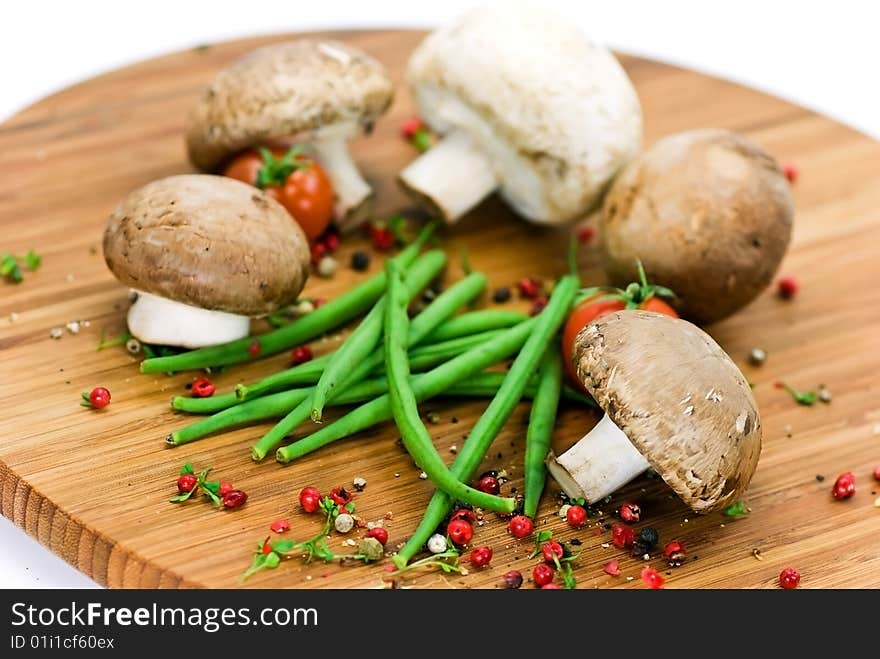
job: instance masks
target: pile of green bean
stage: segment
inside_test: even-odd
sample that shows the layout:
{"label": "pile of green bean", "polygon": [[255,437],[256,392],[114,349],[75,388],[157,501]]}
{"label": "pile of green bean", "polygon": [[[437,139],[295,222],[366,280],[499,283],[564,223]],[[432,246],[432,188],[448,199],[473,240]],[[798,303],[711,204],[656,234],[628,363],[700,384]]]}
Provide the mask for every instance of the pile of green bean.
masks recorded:
{"label": "pile of green bean", "polygon": [[[251,446],[251,457],[258,462],[274,450],[278,463],[289,463],[324,446],[393,418],[406,448],[437,489],[417,530],[393,560],[403,567],[417,554],[457,501],[507,514],[515,510],[515,499],[487,494],[467,485],[489,448],[520,399],[534,399],[526,439],[524,513],[534,517],[546,480],[545,460],[560,398],[591,405],[592,401],[562,383],[562,364],[554,340],[573,303],[578,282],[572,274],[560,277],[544,310],[532,318],[518,312],[495,310],[462,311],[487,287],[484,274],[473,271],[435,297],[433,301],[411,319],[406,311],[411,301],[441,273],[447,261],[442,250],[421,251],[433,228],[428,226],[412,244],[386,263],[385,270],[333,301],[283,327],[251,338],[142,362],[144,373],[182,371],[243,362],[255,358],[248,346],[258,342],[261,356],[279,353],[332,330],[361,315],[361,321],[336,351],[248,384],[241,383],[230,393],[204,398],[174,397],[173,410],[205,416],[167,435],[169,445],[182,445],[228,429],[275,419],[275,424]],[[442,459],[419,415],[418,403],[438,395],[492,398],[449,468]],[[333,422],[314,427],[328,405],[357,405]],[[304,423],[311,431],[290,444],[283,441]],[[507,372],[485,370],[512,356],[516,358]]]}

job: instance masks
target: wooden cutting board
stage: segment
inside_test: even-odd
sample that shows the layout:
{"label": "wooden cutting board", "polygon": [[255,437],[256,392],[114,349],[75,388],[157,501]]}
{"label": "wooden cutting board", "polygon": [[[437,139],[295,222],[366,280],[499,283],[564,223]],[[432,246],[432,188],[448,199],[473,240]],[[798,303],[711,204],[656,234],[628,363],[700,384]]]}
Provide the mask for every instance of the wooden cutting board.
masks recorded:
{"label": "wooden cutting board", "polygon": [[[182,128],[185,113],[215,72],[250,49],[292,34],[200,47],[112,72],[49,97],[0,125],[0,251],[22,254],[33,246],[45,262],[21,284],[0,283],[0,503],[3,514],[86,574],[109,587],[383,587],[383,565],[304,564],[296,558],[242,583],[239,578],[274,520],[287,517],[297,540],[313,534],[320,523],[298,511],[296,492],[310,483],[326,491],[362,475],[369,484],[355,499],[365,520],[385,519],[392,547],[413,532],[432,491],[398,443],[396,430],[390,422],[287,466],[250,461],[249,447],[270,425],[220,434],[179,448],[166,448],[164,436],[188,422],[167,404],[195,375],[140,375],[137,360],[118,347],[97,351],[99,336],[123,331],[128,292],[107,271],[100,251],[106,215],[130,190],[158,177],[192,171],[185,158]],[[679,538],[690,552],[683,566],[669,570],[658,553],[647,563],[668,573],[667,588],[776,587],[779,571],[790,564],[802,571],[802,588],[880,587],[880,509],[874,503],[880,491],[870,472],[880,461],[880,259],[880,144],[821,116],[746,88],[651,61],[621,57],[644,103],[646,146],[668,133],[699,127],[723,127],[741,131],[801,171],[793,190],[797,208],[793,245],[781,269],[798,277],[803,289],[793,301],[780,301],[769,290],[735,317],[708,329],[753,381],[764,424],[764,450],[747,498],[751,514],[735,521],[720,514],[692,515],[658,479],[637,481],[600,509],[587,528],[572,530],[557,517],[556,484],[548,482],[538,528],[553,530],[559,540],[580,539],[582,552],[575,563],[579,588],[643,587],[638,575],[645,562],[608,545],[614,509],[626,497],[636,499],[663,542]],[[510,285],[524,275],[552,277],[563,271],[567,232],[529,227],[492,199],[443,236],[450,255],[447,282],[460,277],[459,248],[468,247],[473,268],[487,273],[492,287]],[[329,32],[379,57],[399,84],[396,101],[371,135],[354,144],[354,156],[376,188],[379,216],[408,209],[393,177],[417,153],[399,137],[399,124],[414,112],[401,78],[407,57],[423,34],[415,31]],[[494,547],[493,567],[460,576],[425,570],[408,573],[399,585],[421,588],[497,588],[509,568],[531,573],[530,543],[511,539],[502,520],[488,513],[474,541]],[[228,513],[201,502],[171,505],[177,472],[186,460],[238,485],[251,495],[246,507]],[[486,403],[436,400],[421,407],[439,413],[440,422],[430,428],[442,455],[452,461],[451,445],[460,443]],[[482,466],[510,472],[506,493],[519,488],[528,403],[521,403]],[[367,276],[347,268],[349,253],[367,244],[359,237],[345,241],[336,278],[309,280],[306,294],[331,298]],[[595,413],[566,405],[559,418],[553,445],[563,451],[597,421]],[[220,391],[286,367],[285,355],[216,374]],[[834,402],[803,408],[772,384],[781,379],[803,389],[827,385]],[[99,413],[79,406],[80,393],[99,384],[112,390],[113,404]],[[846,502],[831,499],[831,483],[846,469],[857,476],[857,493]],[[602,282],[595,246],[580,255],[581,273],[586,283]],[[758,345],[770,355],[760,369],[747,364],[747,353]],[[51,339],[50,329],[85,320],[78,333]],[[619,558],[622,576],[604,575],[603,564]],[[335,336],[312,343],[319,352],[338,344]],[[340,552],[350,551],[335,534],[329,543]],[[376,256],[369,272],[382,267]]]}

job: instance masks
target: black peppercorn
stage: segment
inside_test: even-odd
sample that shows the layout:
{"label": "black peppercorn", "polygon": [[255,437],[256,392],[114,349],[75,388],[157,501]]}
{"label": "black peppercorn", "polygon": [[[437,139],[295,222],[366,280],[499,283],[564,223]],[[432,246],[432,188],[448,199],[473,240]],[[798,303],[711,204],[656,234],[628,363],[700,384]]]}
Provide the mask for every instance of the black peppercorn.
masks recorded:
{"label": "black peppercorn", "polygon": [[494,303],[503,303],[509,301],[511,297],[511,290],[507,287],[502,287],[495,290],[492,297]]}
{"label": "black peppercorn", "polygon": [[650,549],[656,545],[659,541],[659,533],[652,527],[644,527],[637,533],[636,542]]}
{"label": "black peppercorn", "polygon": [[364,271],[370,266],[370,258],[369,254],[363,251],[357,251],[352,254],[351,261],[351,267],[357,271]]}

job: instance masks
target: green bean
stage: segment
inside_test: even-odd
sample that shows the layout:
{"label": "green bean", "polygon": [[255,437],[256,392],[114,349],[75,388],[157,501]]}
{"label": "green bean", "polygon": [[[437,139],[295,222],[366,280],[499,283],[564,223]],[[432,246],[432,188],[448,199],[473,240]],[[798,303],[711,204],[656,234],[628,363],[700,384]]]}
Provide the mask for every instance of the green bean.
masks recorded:
{"label": "green bean", "polygon": [[436,449],[429,432],[422,422],[418,410],[418,406],[409,381],[410,374],[407,356],[407,340],[410,322],[406,312],[407,292],[399,266],[390,262],[385,265],[388,288],[384,313],[384,352],[389,395],[392,414],[404,445],[418,467],[422,469],[436,486],[457,499],[476,506],[507,514],[514,510],[516,502],[514,498],[504,498],[476,490],[454,478]]}
{"label": "green bean", "polygon": [[504,329],[516,325],[529,317],[521,312],[506,310],[488,309],[462,313],[450,319],[425,338],[424,343],[443,341],[449,339],[495,329]]}
{"label": "green bean", "polygon": [[[141,373],[177,372],[239,363],[253,360],[252,346],[257,345],[259,349],[258,357],[266,357],[294,347],[344,324],[367,311],[381,296],[385,288],[385,275],[383,271],[354,288],[285,326],[257,336],[247,337],[231,342],[184,352],[173,356],[145,359],[140,366]],[[426,226],[415,240],[393,259],[402,265],[408,265],[414,261],[425,243],[433,232],[435,226],[433,223]]]}
{"label": "green bean", "polygon": [[[419,402],[444,392],[453,385],[516,353],[527,340],[535,325],[537,318],[531,318],[514,327],[503,331],[497,338],[474,347],[425,373],[414,376],[412,382],[413,393]],[[293,443],[277,449],[276,460],[282,463],[287,463],[332,442],[391,418],[390,397],[386,394],[360,406],[334,422]]]}
{"label": "green bean", "polygon": [[[384,309],[386,297],[383,297],[344,344],[336,352],[309,397],[292,410],[254,444],[251,451],[252,458],[257,461],[262,460],[268,452],[274,448],[295,428],[310,417],[316,422],[320,421],[320,412],[316,412],[316,401],[321,398],[321,409],[323,409],[323,401],[334,396],[348,384],[354,383],[367,376],[371,367],[366,361],[375,350],[377,341],[382,329],[382,317],[380,312]],[[421,256],[406,275],[413,291],[419,291],[436,277],[445,264],[446,258],[442,251],[434,250]],[[374,321],[378,318],[378,326]]]}
{"label": "green bean", "polygon": [[[577,278],[571,274],[561,277],[554,288],[549,302],[542,312],[534,318],[533,330],[509,370],[500,389],[476,423],[451,466],[452,474],[461,481],[468,481],[472,477],[493,441],[521,398],[528,379],[535,371],[545,352],[570,311],[578,286]],[[420,524],[401,550],[392,559],[397,566],[405,566],[416,553],[421,550],[427,540],[449,512],[454,501],[447,493],[437,490],[430,501]]]}
{"label": "green bean", "polygon": [[524,472],[524,501],[523,514],[534,519],[544,489],[547,473],[545,458],[549,451],[561,393],[563,368],[560,350],[548,349],[545,353],[543,363],[539,372],[537,388],[530,414],[525,443]]}

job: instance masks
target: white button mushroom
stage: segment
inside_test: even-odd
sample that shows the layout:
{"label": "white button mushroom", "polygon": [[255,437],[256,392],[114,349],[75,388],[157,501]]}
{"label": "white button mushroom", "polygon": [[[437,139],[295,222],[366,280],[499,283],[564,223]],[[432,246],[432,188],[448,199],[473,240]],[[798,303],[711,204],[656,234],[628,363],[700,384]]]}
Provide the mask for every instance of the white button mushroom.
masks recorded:
{"label": "white button mushroom", "polygon": [[707,512],[733,503],[744,491],[754,474],[761,448],[761,425],[757,407],[748,382],[731,359],[708,334],[688,321],[647,311],[629,310],[604,316],[587,325],[577,337],[573,359],[579,378],[605,413],[593,430],[557,457],[552,451],[545,460],[550,472],[569,497],[582,497],[592,503],[600,500],[651,467],[695,512]]}
{"label": "white button mushroom", "polygon": [[623,287],[637,275],[636,263],[639,259],[653,282],[670,288],[678,295],[682,316],[700,324],[720,321],[751,301],[771,282],[790,242],[793,208],[789,184],[776,161],[760,147],[739,134],[722,130],[693,130],[663,138],[626,167],[615,180],[605,198],[600,223],[601,248],[605,272],[612,283]]}
{"label": "white button mushroom", "polygon": [[369,217],[372,190],[350,157],[347,142],[361,131],[368,130],[387,109],[393,98],[392,84],[383,67],[377,60],[356,48],[336,41],[301,39],[264,46],[251,52],[218,74],[189,115],[187,122],[186,140],[191,162],[204,171],[213,172],[238,152],[269,142],[296,140],[308,143],[330,178],[336,197],[336,219],[341,228],[351,228]]}
{"label": "white button mushroom", "polygon": [[594,43],[569,22],[544,8],[514,2],[473,10],[454,23],[429,35],[416,49],[408,64],[408,82],[423,120],[444,137],[399,174],[400,183],[418,201],[450,222],[455,221],[495,190],[518,214],[535,223],[565,223],[586,214],[598,201],[611,179],[639,150],[642,126],[641,111],[635,90],[620,64],[607,49]]}
{"label": "white button mushroom", "polygon": [[251,317],[262,316],[293,302],[305,284],[310,270],[310,252],[305,234],[278,202],[254,187],[229,178],[207,175],[182,175],[156,180],[132,192],[110,215],[104,232],[103,251],[108,268],[120,281],[139,292],[128,313],[128,328],[132,335],[144,343],[195,348],[218,344],[248,336]]}

